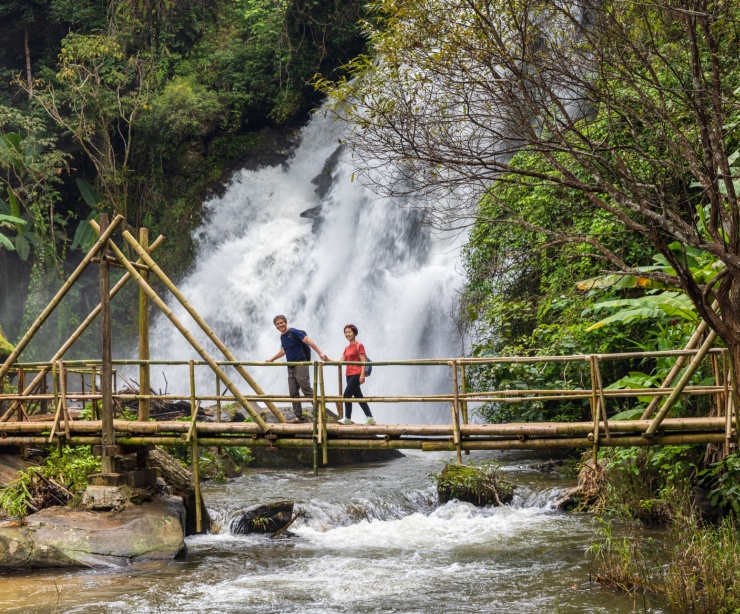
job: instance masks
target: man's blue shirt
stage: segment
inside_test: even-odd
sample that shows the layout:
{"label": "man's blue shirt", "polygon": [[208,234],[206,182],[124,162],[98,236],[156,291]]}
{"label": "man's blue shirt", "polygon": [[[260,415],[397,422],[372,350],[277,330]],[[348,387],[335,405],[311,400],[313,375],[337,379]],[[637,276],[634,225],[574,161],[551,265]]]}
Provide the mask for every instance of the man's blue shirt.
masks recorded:
{"label": "man's blue shirt", "polygon": [[302,362],[307,360],[306,356],[304,353],[304,347],[307,350],[306,355],[310,350],[307,345],[301,341],[307,336],[305,332],[290,327],[287,334],[281,334],[281,345],[285,352],[287,362]]}

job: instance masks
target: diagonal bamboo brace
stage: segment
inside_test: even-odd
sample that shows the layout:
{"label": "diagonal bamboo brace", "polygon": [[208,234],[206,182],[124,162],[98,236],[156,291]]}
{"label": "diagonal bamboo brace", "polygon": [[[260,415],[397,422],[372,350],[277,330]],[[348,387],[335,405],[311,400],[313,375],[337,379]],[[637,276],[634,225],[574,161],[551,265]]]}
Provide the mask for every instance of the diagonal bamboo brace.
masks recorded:
{"label": "diagonal bamboo brace", "polygon": [[[64,356],[71,347],[84,332],[100,313],[101,307],[100,302],[90,313],[54,355],[48,363],[55,363]],[[35,390],[51,369],[49,365],[41,367],[39,372],[25,388],[22,393],[24,395],[29,395]],[[111,299],[120,291],[131,278],[130,273],[126,272],[116,285],[111,289],[110,294]],[[5,422],[13,415],[21,401],[14,401],[4,415],[0,419],[0,423]],[[161,235],[150,245],[150,251],[153,251],[162,244],[165,238]]]}
{"label": "diagonal bamboo brace", "polygon": [[[677,359],[673,366],[664,380],[661,387],[669,387],[686,362],[689,356],[681,355]],[[693,350],[697,345],[702,336],[707,332],[708,325],[705,321],[701,321],[697,328],[690,339],[687,343],[684,349],[689,350]],[[640,419],[646,419],[650,418],[657,407],[660,400],[659,397],[654,397],[643,413]],[[715,309],[716,303],[713,306]]]}
{"label": "diagonal bamboo brace", "polygon": [[[130,263],[123,253],[111,240],[108,245],[118,259],[150,298],[159,308],[197,352],[206,362],[250,415],[254,421],[264,431],[269,430],[268,426],[252,405],[248,402],[226,374],[180,321],[173,312]],[[96,222],[91,220],[90,225],[97,233],[101,230]]]}
{"label": "diagonal bamboo brace", "polygon": [[18,357],[40,328],[95,256],[106,243],[123,220],[122,215],[117,215],[112,221],[104,233],[93,246],[67,280],[62,286],[15,347],[13,351],[0,368],[0,379],[4,376]]}
{"label": "diagonal bamboo brace", "polygon": [[679,397],[702,361],[714,344],[717,336],[716,332],[710,331],[706,339],[695,356],[694,356],[676,385],[673,391],[664,402],[663,404],[643,436],[648,437],[652,437],[668,413],[675,402]]}
{"label": "diagonal bamboo brace", "polygon": [[[127,230],[121,234],[125,240],[149,268],[162,282],[180,303],[208,337],[229,361],[238,363],[237,359],[181,293],[176,286],[149,255],[135,238]],[[253,390],[259,395],[265,394],[261,388],[242,365],[234,365],[235,369]],[[266,405],[280,422],[286,422],[285,418],[272,401],[266,400]]]}

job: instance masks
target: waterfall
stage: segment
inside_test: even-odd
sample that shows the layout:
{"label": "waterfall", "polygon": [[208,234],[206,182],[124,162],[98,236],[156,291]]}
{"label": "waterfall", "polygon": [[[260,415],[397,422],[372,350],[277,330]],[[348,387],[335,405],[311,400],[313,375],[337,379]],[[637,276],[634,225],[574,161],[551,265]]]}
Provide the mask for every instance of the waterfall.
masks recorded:
{"label": "waterfall", "polygon": [[[462,280],[456,268],[463,236],[440,236],[423,224],[418,208],[375,195],[353,179],[348,152],[339,147],[341,125],[318,112],[302,131],[301,141],[292,158],[284,165],[235,172],[223,195],[206,201],[203,225],[194,235],[198,255],[193,269],[178,285],[189,301],[240,360],[263,361],[279,351],[279,336],[271,321],[276,314],[286,314],[290,326],[304,330],[330,358],[340,360],[345,343],[343,326],[351,322],[359,328],[359,338],[373,361],[459,356],[462,344],[454,323],[456,292]],[[449,389],[449,367],[377,367],[363,389],[366,395],[414,394]],[[153,321],[152,358],[180,360],[199,357],[162,314]],[[449,421],[448,409],[374,405],[373,414],[383,422]],[[153,389],[168,387],[169,393],[188,393],[187,368],[153,368]],[[284,367],[249,368],[255,378],[270,394],[287,394],[287,380]],[[169,301],[175,312],[214,357],[223,358],[174,300]],[[215,391],[215,376],[206,368],[200,368],[197,377],[198,393]],[[326,368],[326,394],[336,394],[338,386],[336,367]],[[300,216],[309,209],[314,220]],[[353,416],[363,415],[356,406]]]}

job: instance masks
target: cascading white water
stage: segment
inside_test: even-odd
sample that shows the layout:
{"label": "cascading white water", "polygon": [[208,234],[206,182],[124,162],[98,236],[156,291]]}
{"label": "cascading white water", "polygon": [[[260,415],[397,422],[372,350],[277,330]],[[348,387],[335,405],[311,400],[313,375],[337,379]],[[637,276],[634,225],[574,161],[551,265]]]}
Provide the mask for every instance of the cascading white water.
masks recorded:
{"label": "cascading white water", "polygon": [[[285,314],[291,326],[305,330],[330,358],[340,359],[345,344],[343,325],[354,322],[369,355],[374,361],[455,356],[462,351],[453,316],[460,275],[456,269],[461,237],[438,237],[422,224],[418,212],[377,196],[353,180],[347,153],[342,153],[331,173],[331,186],[321,199],[313,181],[338,147],[341,125],[318,112],[302,132],[302,141],[288,165],[236,172],[223,196],[207,201],[204,225],[196,232],[197,261],[191,273],[178,284],[185,296],[240,360],[261,362],[279,351],[279,336],[271,321],[276,314]],[[450,379],[448,368],[377,367],[365,385],[365,394],[407,394],[438,391]],[[152,335],[152,358],[164,359],[198,358],[193,349],[164,317],[156,319]],[[420,409],[373,406],[374,415],[385,422],[434,421],[440,410],[427,408],[423,415],[411,415]],[[262,387],[272,394],[286,394],[287,386],[284,368],[249,368]],[[166,369],[168,392],[188,394],[187,368]],[[201,368],[197,377],[198,391],[215,389],[214,375]],[[301,211],[320,206],[321,221],[313,232],[311,219],[300,218]],[[337,368],[327,369],[327,394],[337,394]],[[199,330],[178,304],[174,311],[194,333]],[[157,367],[152,374],[155,389],[166,386]],[[222,359],[217,350],[198,334],[212,356]],[[363,416],[356,406],[354,416]]]}

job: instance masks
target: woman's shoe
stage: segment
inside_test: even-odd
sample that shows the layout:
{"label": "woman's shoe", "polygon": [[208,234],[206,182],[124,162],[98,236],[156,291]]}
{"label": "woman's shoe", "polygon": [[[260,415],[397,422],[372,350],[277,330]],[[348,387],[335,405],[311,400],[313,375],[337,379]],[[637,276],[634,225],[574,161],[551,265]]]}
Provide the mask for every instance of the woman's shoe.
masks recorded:
{"label": "woman's shoe", "polygon": [[375,419],[371,417],[370,417],[366,419],[364,423],[366,425],[375,425],[376,423]]}
{"label": "woman's shoe", "polygon": [[347,418],[345,418],[338,421],[339,424],[347,425],[349,424],[353,424],[351,420]]}

